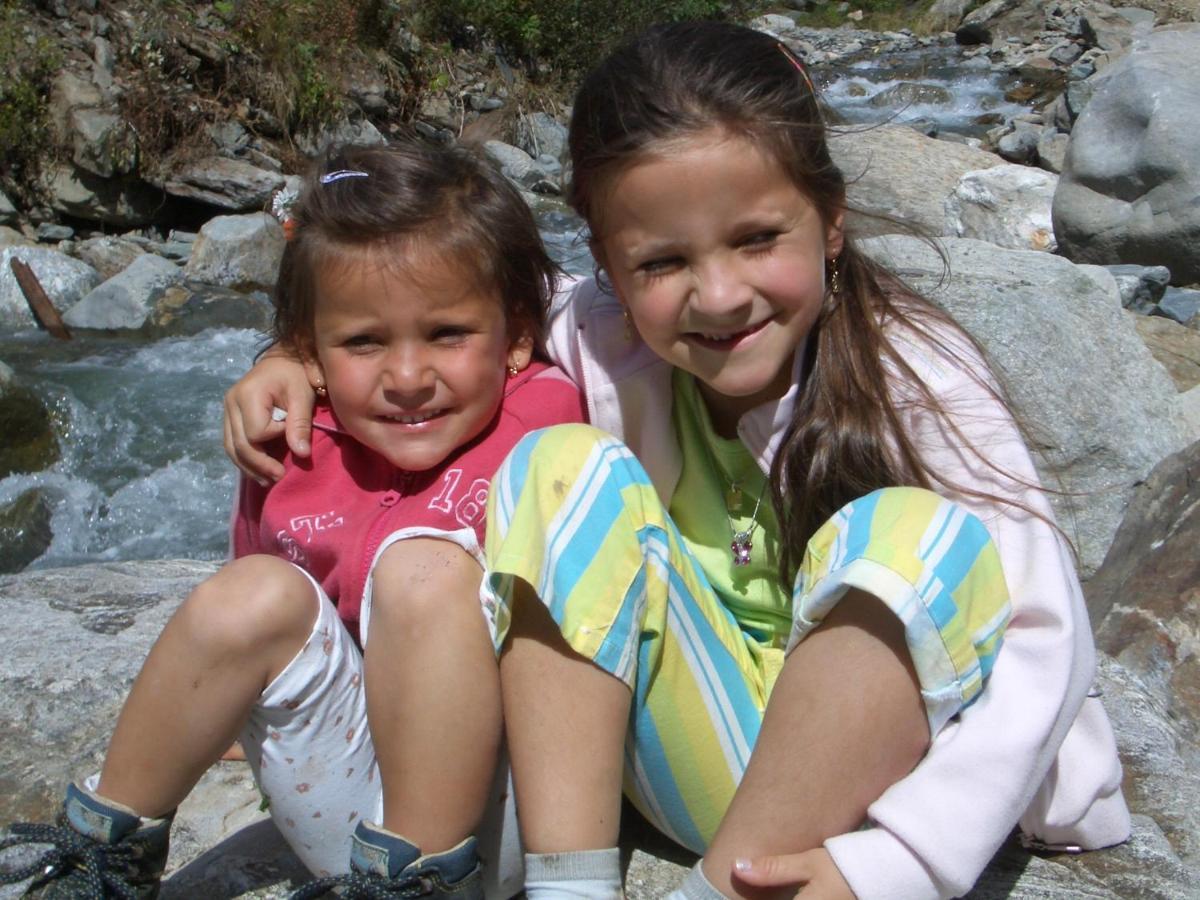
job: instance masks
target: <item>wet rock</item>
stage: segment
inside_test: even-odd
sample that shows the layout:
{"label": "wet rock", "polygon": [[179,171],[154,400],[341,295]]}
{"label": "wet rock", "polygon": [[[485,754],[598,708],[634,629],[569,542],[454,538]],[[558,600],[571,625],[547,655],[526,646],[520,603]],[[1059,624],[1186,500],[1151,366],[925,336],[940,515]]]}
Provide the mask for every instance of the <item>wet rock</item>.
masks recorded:
{"label": "wet rock", "polygon": [[0,190],[0,224],[8,224],[17,220],[18,214],[16,209],[6,195]]}
{"label": "wet rock", "polygon": [[162,186],[168,194],[206,203],[226,210],[241,211],[263,208],[274,193],[284,185],[284,178],[279,173],[265,170],[241,160],[213,156],[196,160],[173,172]]}
{"label": "wet rock", "polygon": [[61,311],[71,307],[101,281],[97,271],[84,262],[52,249],[17,245],[5,248],[0,254],[0,326],[12,329],[35,327],[35,321],[10,265],[11,259],[16,258],[30,266],[54,306]]}
{"label": "wet rock", "polygon": [[1013,163],[1029,163],[1036,157],[1041,132],[1040,128],[1034,127],[1024,123],[1016,123],[1015,127],[1001,138],[996,145],[997,153],[1004,159]]}
{"label": "wet rock", "polygon": [[182,279],[183,273],[175,264],[156,255],[147,253],[137,257],[130,266],[98,286],[67,311],[63,317],[65,323],[72,328],[112,330],[133,330],[141,328],[149,316],[153,297],[168,286]]}
{"label": "wet rock", "polygon": [[51,507],[40,489],[31,489],[23,492],[10,502],[0,505],[0,574],[19,572],[45,552],[54,537],[51,528]]}
{"label": "wet rock", "polygon": [[1200,384],[1200,332],[1161,316],[1134,316],[1134,324],[1140,336],[1156,360],[1163,365],[1178,390],[1183,393]]}
{"label": "wet rock", "polygon": [[1122,306],[1135,312],[1146,315],[1154,310],[1171,280],[1169,270],[1161,266],[1142,266],[1130,264],[1105,266],[1116,282],[1120,291]]}
{"label": "wet rock", "polygon": [[247,290],[271,288],[275,283],[285,243],[282,227],[273,217],[264,212],[249,215],[216,217],[203,226],[194,244],[186,269],[187,278],[199,282]]}
{"label": "wet rock", "polygon": [[868,105],[875,108],[904,107],[914,105],[933,105],[944,106],[952,102],[953,98],[950,92],[941,86],[914,82],[900,82],[877,93],[868,101]]}
{"label": "wet rock", "polygon": [[946,221],[944,203],[967,172],[993,167],[1004,162],[993,154],[966,146],[928,138],[904,126],[882,126],[833,136],[829,144],[834,161],[846,176],[849,206],[866,214],[850,213],[847,218],[849,226],[858,237],[885,234],[898,230],[894,223],[870,214],[893,217],[934,235],[943,235]]}
{"label": "wet rock", "polygon": [[1167,266],[1178,283],[1200,282],[1200,142],[1190,139],[1200,118],[1200,79],[1191,76],[1200,53],[1199,24],[1159,30],[1137,41],[1130,53],[1098,76],[1102,82],[1076,122],[1054,205],[1055,231],[1064,254],[1077,261],[1100,263],[1134,263]]}
{"label": "wet rock", "polygon": [[260,291],[244,293],[229,288],[187,282],[170,286],[154,297],[152,307],[144,326],[144,331],[155,338],[196,334],[206,329],[216,327],[246,328],[265,332],[269,329],[273,310],[268,295]]}
{"label": "wet rock", "polygon": [[946,233],[985,241],[1008,249],[1047,251],[1052,252],[1056,249],[1050,213],[1057,177],[1038,169],[1014,165],[1001,165],[989,169],[966,173],[946,202]]}
{"label": "wet rock", "polygon": [[1188,438],[1175,409],[1176,388],[1145,347],[1122,310],[1116,284],[1103,268],[1075,265],[1056,255],[1003,249],[969,239],[944,239],[952,276],[942,285],[943,262],[927,244],[913,237],[891,236],[863,242],[871,257],[892,263],[895,271],[954,315],[983,345],[1028,426],[1046,484],[1061,485],[1066,494],[1050,496],[1058,518],[1076,544],[1085,576],[1102,562],[1133,489],[1145,479],[1154,463],[1182,447]]}
{"label": "wet rock", "polygon": [[59,460],[60,450],[50,413],[41,398],[15,380],[5,365],[7,376],[0,380],[0,434],[5,435],[0,447],[0,478],[16,473],[41,472]]}

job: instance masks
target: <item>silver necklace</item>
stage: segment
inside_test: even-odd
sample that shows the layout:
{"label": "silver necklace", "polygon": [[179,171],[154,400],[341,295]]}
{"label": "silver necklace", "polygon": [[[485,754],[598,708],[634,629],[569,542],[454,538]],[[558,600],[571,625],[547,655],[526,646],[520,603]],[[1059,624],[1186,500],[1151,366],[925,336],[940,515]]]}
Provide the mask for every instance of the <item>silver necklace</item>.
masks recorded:
{"label": "silver necklace", "polygon": [[726,512],[732,539],[730,546],[735,567],[747,566],[751,563],[752,536],[758,524],[757,518],[767,483],[765,479],[753,510],[749,526],[741,531],[737,529],[732,512],[733,508],[741,506],[742,492],[737,481],[732,482],[726,497]]}

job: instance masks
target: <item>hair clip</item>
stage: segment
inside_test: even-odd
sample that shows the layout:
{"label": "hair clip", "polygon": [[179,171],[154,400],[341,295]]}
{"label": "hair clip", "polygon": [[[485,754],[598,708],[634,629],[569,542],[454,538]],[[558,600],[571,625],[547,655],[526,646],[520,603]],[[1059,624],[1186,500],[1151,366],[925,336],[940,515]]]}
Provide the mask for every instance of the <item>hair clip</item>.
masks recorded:
{"label": "hair clip", "polygon": [[782,42],[777,42],[776,46],[783,54],[801,74],[811,94],[816,98],[816,91],[807,69],[795,53]]}
{"label": "hair clip", "polygon": [[343,169],[323,174],[319,178],[319,182],[323,185],[327,185],[346,178],[366,178],[370,175],[366,172],[356,170]]}

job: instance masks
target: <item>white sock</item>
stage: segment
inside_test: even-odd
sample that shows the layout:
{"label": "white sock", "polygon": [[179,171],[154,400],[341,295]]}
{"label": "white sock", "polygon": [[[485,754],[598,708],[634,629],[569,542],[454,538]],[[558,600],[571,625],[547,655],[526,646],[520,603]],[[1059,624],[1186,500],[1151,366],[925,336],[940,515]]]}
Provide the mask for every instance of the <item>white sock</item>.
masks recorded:
{"label": "white sock", "polygon": [[668,896],[667,900],[726,900],[725,896],[714,888],[702,871],[701,862],[697,861],[686,877],[682,885]]}
{"label": "white sock", "polygon": [[616,847],[610,849],[541,854],[525,853],[525,892],[527,900],[623,900],[619,851]]}

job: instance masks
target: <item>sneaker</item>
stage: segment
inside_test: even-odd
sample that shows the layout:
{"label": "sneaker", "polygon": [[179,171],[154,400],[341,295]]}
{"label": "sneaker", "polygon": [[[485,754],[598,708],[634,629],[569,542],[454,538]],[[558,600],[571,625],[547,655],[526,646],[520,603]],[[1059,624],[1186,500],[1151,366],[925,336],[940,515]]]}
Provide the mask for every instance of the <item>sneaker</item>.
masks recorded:
{"label": "sneaker", "polygon": [[441,853],[423,856],[417,847],[403,838],[368,822],[360,821],[352,838],[350,872],[310,883],[293,894],[290,900],[299,900],[327,896],[346,898],[378,898],[391,897],[460,900],[483,900],[483,887],[475,837],[469,837],[455,847]]}
{"label": "sneaker", "polygon": [[[0,844],[0,856],[7,849],[25,845],[29,851],[21,856],[24,864],[10,870],[0,862],[0,884],[12,884],[32,879],[22,896],[55,900],[150,900],[157,896],[168,853],[171,816],[145,821],[130,809],[106,800],[76,785],[70,785],[56,825],[17,823],[10,827],[8,836]],[[39,852],[35,845],[50,845]]]}

